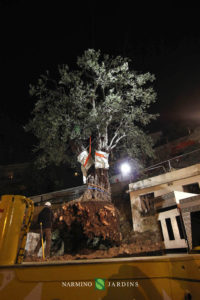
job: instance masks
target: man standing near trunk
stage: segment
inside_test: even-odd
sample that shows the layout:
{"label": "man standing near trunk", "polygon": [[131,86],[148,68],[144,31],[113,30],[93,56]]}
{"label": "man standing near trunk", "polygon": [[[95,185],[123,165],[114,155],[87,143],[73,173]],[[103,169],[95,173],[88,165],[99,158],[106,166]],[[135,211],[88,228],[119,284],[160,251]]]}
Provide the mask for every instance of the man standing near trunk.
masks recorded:
{"label": "man standing near trunk", "polygon": [[[45,206],[38,216],[38,222],[39,224],[42,223],[43,236],[45,241],[46,241],[45,253],[45,257],[47,258],[50,257],[51,239],[51,233],[54,216],[52,211],[51,208],[51,203],[46,201]],[[41,241],[42,237],[40,235],[40,240],[39,240],[34,252],[37,254],[42,245]]]}

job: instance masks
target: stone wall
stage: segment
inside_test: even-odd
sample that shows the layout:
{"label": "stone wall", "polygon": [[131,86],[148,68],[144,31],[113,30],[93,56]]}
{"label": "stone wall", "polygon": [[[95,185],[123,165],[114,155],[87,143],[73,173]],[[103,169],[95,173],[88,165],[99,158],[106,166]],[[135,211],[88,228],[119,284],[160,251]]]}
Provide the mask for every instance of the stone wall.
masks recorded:
{"label": "stone wall", "polygon": [[189,246],[190,250],[191,250],[193,246],[192,235],[191,216],[191,212],[195,212],[200,211],[200,195],[197,196],[188,198],[180,200],[180,206],[184,223],[185,229],[187,236]]}

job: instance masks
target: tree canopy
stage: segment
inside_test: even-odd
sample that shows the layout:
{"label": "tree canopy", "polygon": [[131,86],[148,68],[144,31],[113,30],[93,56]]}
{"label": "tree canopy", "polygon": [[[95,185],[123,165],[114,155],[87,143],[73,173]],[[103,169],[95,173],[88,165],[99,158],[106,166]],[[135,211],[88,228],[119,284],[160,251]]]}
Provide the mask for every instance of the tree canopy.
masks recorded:
{"label": "tree canopy", "polygon": [[38,144],[35,148],[38,153],[38,161],[40,168],[53,163],[57,165],[64,163],[73,163],[77,158],[73,153],[71,145],[75,142],[79,147],[76,149],[85,149],[89,143],[89,137],[92,136],[92,148],[114,154],[117,147],[121,151],[125,151],[133,157],[137,157],[143,154],[152,156],[151,138],[145,133],[144,129],[152,120],[156,118],[156,114],[151,114],[148,110],[151,105],[156,99],[156,94],[152,84],[155,79],[154,75],[148,73],[142,74],[133,70],[131,66],[131,60],[120,56],[112,57],[106,54],[102,54],[100,50],[90,49],[84,52],[82,56],[77,58],[77,68],[71,71],[67,64],[58,66],[58,74],[56,78],[51,78],[49,72],[39,78],[37,84],[30,86],[30,93],[35,99],[35,106],[32,113],[33,117],[25,127],[26,130],[31,130],[38,139]]}

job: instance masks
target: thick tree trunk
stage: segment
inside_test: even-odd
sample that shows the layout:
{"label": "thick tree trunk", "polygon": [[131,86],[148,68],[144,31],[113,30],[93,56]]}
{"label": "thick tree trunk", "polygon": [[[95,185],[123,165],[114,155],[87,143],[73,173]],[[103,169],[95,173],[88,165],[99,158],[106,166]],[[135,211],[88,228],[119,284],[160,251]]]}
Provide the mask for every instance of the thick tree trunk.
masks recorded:
{"label": "thick tree trunk", "polygon": [[87,177],[87,189],[83,196],[82,195],[82,200],[86,200],[105,201],[111,201],[111,194],[109,178],[108,170],[102,168],[96,169],[95,170],[93,166],[89,171],[88,173],[89,173]]}

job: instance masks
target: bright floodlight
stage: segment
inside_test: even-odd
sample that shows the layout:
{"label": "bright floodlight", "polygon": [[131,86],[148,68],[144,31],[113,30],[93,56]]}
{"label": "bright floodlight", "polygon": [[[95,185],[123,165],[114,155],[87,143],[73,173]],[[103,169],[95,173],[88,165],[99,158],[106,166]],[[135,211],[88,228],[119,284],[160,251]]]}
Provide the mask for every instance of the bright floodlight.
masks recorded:
{"label": "bright floodlight", "polygon": [[121,173],[122,171],[123,175],[126,175],[130,173],[131,169],[129,164],[127,163],[123,163],[121,166]]}

